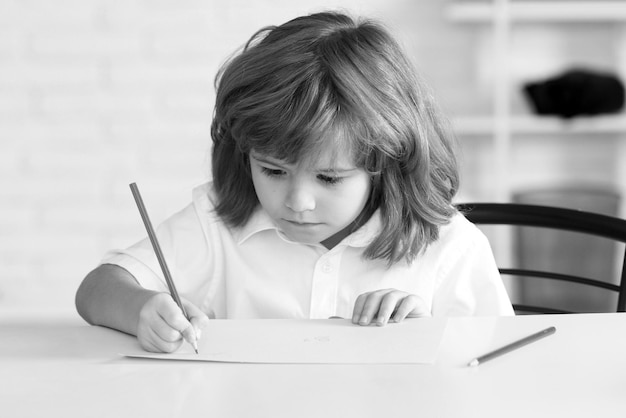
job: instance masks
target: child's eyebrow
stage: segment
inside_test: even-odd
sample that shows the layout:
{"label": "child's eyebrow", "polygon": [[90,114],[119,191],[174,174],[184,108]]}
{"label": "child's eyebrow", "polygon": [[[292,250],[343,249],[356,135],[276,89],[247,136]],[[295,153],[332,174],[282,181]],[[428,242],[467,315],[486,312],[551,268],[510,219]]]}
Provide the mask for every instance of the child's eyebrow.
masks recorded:
{"label": "child's eyebrow", "polygon": [[345,173],[353,171],[357,169],[356,167],[339,167],[335,168],[331,168],[317,169],[315,171],[320,172],[318,173],[333,174],[338,174]]}
{"label": "child's eyebrow", "polygon": [[[338,174],[347,173],[353,171],[357,169],[357,167],[330,167],[328,168],[314,168],[313,172],[314,171],[325,174]],[[260,162],[268,164],[282,167],[288,165],[282,161],[274,159],[275,158],[260,155],[256,153],[251,153],[250,156]]]}
{"label": "child's eyebrow", "polygon": [[254,153],[250,153],[250,157],[260,162],[266,163],[267,164],[280,166],[281,164],[285,165],[282,161],[278,160],[276,160],[270,157],[266,157],[259,154]]}

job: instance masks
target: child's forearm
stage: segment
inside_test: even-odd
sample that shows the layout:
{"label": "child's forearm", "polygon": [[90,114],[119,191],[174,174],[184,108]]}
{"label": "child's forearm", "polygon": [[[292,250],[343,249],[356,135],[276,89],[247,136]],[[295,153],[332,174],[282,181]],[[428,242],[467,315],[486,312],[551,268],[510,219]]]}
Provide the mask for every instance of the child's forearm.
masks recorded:
{"label": "child's forearm", "polygon": [[145,289],[139,285],[133,276],[126,270],[116,265],[104,264],[91,271],[82,282],[76,294],[76,308],[81,317],[91,324],[104,326],[116,329],[137,336],[137,326],[141,309],[146,302],[158,292]]}

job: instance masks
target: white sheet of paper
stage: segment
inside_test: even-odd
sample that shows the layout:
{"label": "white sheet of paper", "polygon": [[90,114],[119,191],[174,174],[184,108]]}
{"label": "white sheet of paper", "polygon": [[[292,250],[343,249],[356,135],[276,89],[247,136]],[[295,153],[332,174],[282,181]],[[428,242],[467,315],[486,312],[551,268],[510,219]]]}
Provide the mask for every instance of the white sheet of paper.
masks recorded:
{"label": "white sheet of paper", "polygon": [[307,363],[330,364],[402,364],[413,363],[432,364],[435,360],[447,321],[442,318],[417,318],[389,324],[384,327],[355,325],[346,319],[310,320],[272,319],[242,320],[211,320],[202,333],[202,337],[199,342],[199,354],[195,353],[189,344],[185,342],[177,352],[169,354],[158,354],[146,352],[138,348],[138,352],[124,353],[125,356],[154,359],[254,363]]}

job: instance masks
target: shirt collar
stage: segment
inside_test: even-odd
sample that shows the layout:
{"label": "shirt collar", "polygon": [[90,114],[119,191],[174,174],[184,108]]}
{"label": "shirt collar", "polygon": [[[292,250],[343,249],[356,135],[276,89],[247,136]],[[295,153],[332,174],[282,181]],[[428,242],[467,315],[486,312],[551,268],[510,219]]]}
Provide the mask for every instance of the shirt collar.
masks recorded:
{"label": "shirt collar", "polygon": [[278,229],[273,222],[265,210],[259,205],[246,224],[235,233],[238,244],[241,244],[254,235],[265,230],[276,230],[278,233]]}
{"label": "shirt collar", "polygon": [[343,242],[352,247],[367,247],[379,234],[382,226],[380,210],[376,210],[367,222],[349,236],[345,238]]}
{"label": "shirt collar", "polygon": [[[382,226],[380,211],[376,210],[369,220],[357,230],[343,240],[339,245],[345,245],[355,247],[365,247],[371,243],[379,234]],[[272,230],[281,235],[279,231],[265,210],[259,206],[253,213],[247,223],[236,232],[237,243],[242,244],[248,239],[254,235],[263,231]]]}

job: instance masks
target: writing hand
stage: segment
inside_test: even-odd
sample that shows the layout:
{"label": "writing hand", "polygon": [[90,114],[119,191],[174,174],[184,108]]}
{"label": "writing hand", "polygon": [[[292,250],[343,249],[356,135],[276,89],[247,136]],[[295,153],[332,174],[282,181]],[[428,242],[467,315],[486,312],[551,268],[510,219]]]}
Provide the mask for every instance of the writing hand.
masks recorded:
{"label": "writing hand", "polygon": [[374,321],[379,326],[383,326],[389,321],[400,322],[406,318],[431,316],[426,304],[419,296],[398,290],[394,289],[382,289],[359,295],[355,303],[352,319],[353,324],[368,325]]}
{"label": "writing hand", "polygon": [[150,298],[144,305],[140,311],[137,332],[137,337],[142,348],[146,351],[172,353],[180,347],[184,340],[190,343],[200,339],[202,329],[208,322],[208,317],[198,308],[186,300],[182,301],[186,311],[190,318],[190,322],[186,319],[181,310],[168,293],[159,293]]}

